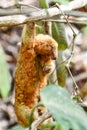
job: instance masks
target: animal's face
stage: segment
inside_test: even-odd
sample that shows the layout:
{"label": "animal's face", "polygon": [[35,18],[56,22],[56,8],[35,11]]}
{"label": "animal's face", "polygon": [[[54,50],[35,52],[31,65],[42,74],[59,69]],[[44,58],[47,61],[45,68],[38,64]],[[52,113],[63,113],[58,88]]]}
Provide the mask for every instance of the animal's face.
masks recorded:
{"label": "animal's face", "polygon": [[54,66],[54,62],[51,58],[51,57],[47,55],[43,55],[42,57],[42,55],[38,55],[38,58],[39,64],[43,73],[46,74],[51,74],[49,73],[53,72],[54,68],[55,70]]}
{"label": "animal's face", "polygon": [[49,56],[52,60],[56,60],[56,59],[58,56],[58,43],[51,37],[47,35],[46,35],[41,34],[37,35],[35,39],[36,40],[35,43],[36,41],[35,45],[36,43],[35,47],[35,51],[37,54],[38,55],[43,55],[41,56],[45,55],[43,56]]}

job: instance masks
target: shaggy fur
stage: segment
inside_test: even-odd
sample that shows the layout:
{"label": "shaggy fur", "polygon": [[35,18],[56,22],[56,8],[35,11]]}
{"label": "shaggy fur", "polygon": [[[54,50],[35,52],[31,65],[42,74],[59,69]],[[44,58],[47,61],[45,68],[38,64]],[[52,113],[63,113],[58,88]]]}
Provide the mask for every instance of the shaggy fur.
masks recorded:
{"label": "shaggy fur", "polygon": [[23,42],[22,44],[18,58],[15,75],[15,87],[16,85],[15,92],[15,102],[14,107],[15,105],[15,110],[18,120],[19,124],[20,124],[25,127],[28,127],[29,125],[29,120],[30,112],[32,108],[38,101],[38,100],[40,93],[41,89],[46,86],[47,82],[46,77],[47,79],[47,75],[51,73],[53,70],[53,60],[56,59],[58,54],[57,53],[58,45],[54,39],[47,35],[40,34],[36,36],[30,42],[32,43],[28,43],[28,45],[31,44],[35,46],[28,47],[30,46],[26,46]]}

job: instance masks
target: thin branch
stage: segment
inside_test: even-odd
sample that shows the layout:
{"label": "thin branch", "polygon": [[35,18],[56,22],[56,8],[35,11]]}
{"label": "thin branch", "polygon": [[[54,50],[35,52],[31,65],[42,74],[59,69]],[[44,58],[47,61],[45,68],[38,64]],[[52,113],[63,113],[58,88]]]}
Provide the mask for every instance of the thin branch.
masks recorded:
{"label": "thin branch", "polygon": [[73,38],[71,44],[71,55],[69,59],[67,65],[66,63],[66,67],[72,79],[75,86],[75,91],[77,96],[79,92],[79,89],[77,85],[71,72],[69,67],[70,65],[71,60],[73,55],[74,49],[74,42],[76,35],[76,34],[71,25],[66,17],[64,13],[61,9],[59,5],[60,4],[56,4],[56,7],[60,9],[61,12],[69,26],[73,33]]}
{"label": "thin branch", "polygon": [[56,7],[59,8],[59,9],[64,17],[64,18],[68,24],[71,29],[73,33],[74,35],[75,33],[73,29],[72,26],[68,21],[68,20],[65,15],[61,8],[60,8],[59,4],[56,4]]}
{"label": "thin branch", "polygon": [[68,9],[73,10],[71,9],[76,9],[81,8],[87,5],[87,0],[75,0],[71,2],[70,1],[68,8]]}
{"label": "thin branch", "polygon": [[[79,24],[83,25],[87,25],[87,18],[83,18],[79,19],[80,18],[75,18],[73,19],[68,19],[69,24],[70,23]],[[67,23],[67,21],[64,19],[55,19],[51,18],[53,19],[48,19],[44,20],[47,21],[50,22],[48,21],[54,22]]]}
{"label": "thin branch", "polygon": [[43,122],[47,119],[51,117],[51,116],[50,112],[47,112],[45,113],[35,121],[33,122],[31,126],[31,130],[36,130],[36,128],[38,128],[42,122]]}
{"label": "thin branch", "polygon": [[59,5],[60,4],[56,4],[57,8],[59,8],[61,12],[69,26],[73,33],[73,38],[71,44],[71,56],[68,62],[68,66],[70,64],[71,60],[74,50],[74,42],[76,35],[75,31],[74,31],[72,26],[69,22],[64,13],[61,9]]}
{"label": "thin branch", "polygon": [[66,10],[68,11],[63,11],[65,15],[78,17],[87,17],[87,12],[76,11],[72,11]]}
{"label": "thin branch", "polygon": [[[87,79],[87,72],[85,72],[80,74],[76,76],[74,76],[74,78],[75,82],[82,81],[80,80]],[[72,77],[68,78],[66,82],[68,82],[65,84],[72,84],[73,83],[71,78]]]}
{"label": "thin branch", "polygon": [[70,70],[69,66],[66,65],[66,67],[70,75],[75,86],[76,95],[77,94],[79,93],[79,88],[76,83],[74,78]]}
{"label": "thin branch", "polygon": [[31,9],[41,10],[41,9],[29,4],[29,5],[23,2],[21,2],[19,1],[17,5],[21,8],[24,6],[31,8],[29,7],[33,8]]}

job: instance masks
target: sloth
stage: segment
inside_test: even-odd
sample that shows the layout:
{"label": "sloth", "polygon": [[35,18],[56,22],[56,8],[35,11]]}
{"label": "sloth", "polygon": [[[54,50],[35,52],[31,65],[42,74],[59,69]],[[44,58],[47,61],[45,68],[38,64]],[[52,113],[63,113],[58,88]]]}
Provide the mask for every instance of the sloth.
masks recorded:
{"label": "sloth", "polygon": [[[22,43],[19,54],[16,67],[15,74],[15,101],[14,105],[15,113],[16,113],[19,124],[20,124],[24,127],[28,127],[29,125],[29,119],[31,110],[35,104],[39,101],[40,96],[40,92],[47,84],[47,76],[51,74],[53,72],[54,68],[54,62],[52,61],[56,60],[56,59],[58,55],[58,44],[52,37],[48,35],[40,34],[36,35],[33,27],[31,26],[32,24],[27,25],[27,23],[24,27],[22,38]],[[34,115],[34,119],[38,118],[37,117],[37,112],[35,112]]]}

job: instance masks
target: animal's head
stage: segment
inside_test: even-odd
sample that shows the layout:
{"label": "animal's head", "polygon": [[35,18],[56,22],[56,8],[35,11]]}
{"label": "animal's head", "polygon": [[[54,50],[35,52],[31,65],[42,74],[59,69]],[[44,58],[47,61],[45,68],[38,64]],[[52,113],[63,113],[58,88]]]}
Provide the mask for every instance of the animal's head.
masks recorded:
{"label": "animal's head", "polygon": [[53,38],[48,35],[47,35],[40,34],[36,36],[35,39],[35,52],[40,55],[47,55],[51,57],[51,59],[55,60],[58,56],[58,44]]}
{"label": "animal's head", "polygon": [[40,34],[36,36],[35,39],[35,51],[38,57],[39,61],[40,64],[43,69],[43,72],[48,73],[52,72],[53,68],[54,68],[53,64],[53,60],[57,60],[56,59],[58,56],[58,43],[51,37],[47,35]]}

